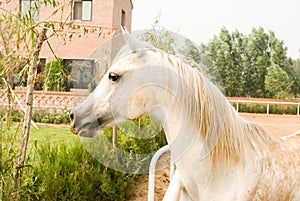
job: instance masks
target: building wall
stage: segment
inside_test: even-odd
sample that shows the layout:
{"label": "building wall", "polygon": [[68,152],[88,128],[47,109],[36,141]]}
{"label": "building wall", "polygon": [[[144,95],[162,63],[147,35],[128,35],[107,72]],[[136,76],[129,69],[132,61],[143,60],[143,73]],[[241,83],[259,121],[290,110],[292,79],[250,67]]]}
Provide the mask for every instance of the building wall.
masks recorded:
{"label": "building wall", "polygon": [[122,10],[124,10],[126,15],[125,20],[125,27],[129,30],[131,30],[132,12],[133,7],[132,2],[131,0],[114,0],[114,18],[112,18],[113,20],[113,27],[117,27],[121,25],[122,14]]}
{"label": "building wall", "polygon": [[[48,19],[52,21],[62,21],[73,22],[73,26],[80,25],[81,29],[66,30],[65,35],[60,34],[49,39],[49,43],[51,46],[57,57],[65,59],[81,59],[90,58],[92,54],[96,51],[99,46],[104,44],[113,37],[121,33],[120,27],[121,25],[122,10],[124,10],[126,14],[125,21],[125,25],[128,30],[131,30],[131,18],[133,6],[131,0],[92,0],[92,21],[76,21],[71,20],[72,12],[72,3],[68,0],[60,0],[60,4],[57,8],[53,8],[50,6],[44,7],[40,9],[38,21],[42,21]],[[54,58],[53,54],[47,43],[44,43],[40,56],[40,57],[49,60]],[[16,12],[20,9],[20,1],[15,0],[8,4],[3,3],[2,8]],[[63,7],[63,13],[59,8]],[[52,34],[52,33],[48,31],[48,35]],[[59,10],[58,12],[54,12],[55,10]]]}

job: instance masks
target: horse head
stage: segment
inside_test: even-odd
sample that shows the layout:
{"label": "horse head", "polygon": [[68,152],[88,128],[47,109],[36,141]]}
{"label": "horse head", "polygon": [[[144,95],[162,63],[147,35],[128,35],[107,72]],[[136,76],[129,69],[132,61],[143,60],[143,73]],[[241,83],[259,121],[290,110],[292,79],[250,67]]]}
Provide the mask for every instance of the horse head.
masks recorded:
{"label": "horse head", "polygon": [[[148,63],[150,56],[147,51],[151,46],[148,44],[140,42],[135,39],[127,32],[123,34],[127,43],[119,52],[111,66],[104,75],[96,88],[82,103],[75,107],[70,115],[71,123],[71,131],[75,134],[79,134],[80,136],[93,137],[99,128],[110,127],[139,117],[149,113],[151,109],[155,106],[155,96],[153,96],[155,89],[154,85],[148,83],[157,83],[157,80],[162,78],[157,77],[157,68],[154,66],[156,62]],[[148,65],[153,65],[152,68]]]}

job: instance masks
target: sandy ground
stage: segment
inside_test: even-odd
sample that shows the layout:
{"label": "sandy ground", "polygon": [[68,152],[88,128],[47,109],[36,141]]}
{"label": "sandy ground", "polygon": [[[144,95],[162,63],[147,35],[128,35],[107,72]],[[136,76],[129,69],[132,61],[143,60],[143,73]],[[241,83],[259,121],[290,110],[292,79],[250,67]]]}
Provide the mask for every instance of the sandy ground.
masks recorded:
{"label": "sandy ground", "polygon": [[268,133],[272,135],[276,138],[278,138],[285,135],[288,135],[300,130],[300,116],[294,115],[273,115],[259,114],[255,114],[241,113],[240,115],[247,120],[255,122],[262,126]]}
{"label": "sandy ground", "polygon": [[[241,113],[240,115],[247,120],[255,122],[262,126],[267,132],[273,136],[278,139],[282,136],[289,135],[295,132],[300,130],[300,116],[292,115],[277,115],[255,114],[249,114]],[[156,172],[155,181],[155,201],[161,201],[169,183],[169,169],[167,168],[160,171]],[[136,183],[136,196],[131,199],[131,201],[147,201],[148,183],[148,176],[146,175]],[[169,155],[167,154],[160,159],[162,163],[169,163]],[[300,136],[289,139],[296,143],[300,143]]]}

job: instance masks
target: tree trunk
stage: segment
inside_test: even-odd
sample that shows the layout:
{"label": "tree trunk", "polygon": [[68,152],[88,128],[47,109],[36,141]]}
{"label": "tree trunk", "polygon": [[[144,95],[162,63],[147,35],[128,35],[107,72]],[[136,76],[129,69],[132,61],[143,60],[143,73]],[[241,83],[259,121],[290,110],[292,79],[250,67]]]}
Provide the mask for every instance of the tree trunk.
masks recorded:
{"label": "tree trunk", "polygon": [[117,137],[117,133],[118,127],[117,126],[113,126],[113,130],[112,137],[113,147],[118,147]]}
{"label": "tree trunk", "polygon": [[31,119],[32,115],[33,97],[34,86],[39,58],[40,51],[43,43],[45,40],[47,30],[46,25],[40,32],[35,45],[34,50],[32,61],[27,74],[28,74],[27,88],[26,99],[26,107],[24,121],[22,131],[22,135],[21,142],[20,144],[21,148],[18,160],[17,165],[16,173],[14,181],[14,191],[15,193],[14,200],[19,200],[19,196],[18,194],[21,182],[21,178],[24,165],[24,163],[26,156],[27,145],[29,137]]}
{"label": "tree trunk", "polygon": [[[9,87],[7,85],[6,94],[8,103],[8,107],[7,109],[9,113],[12,111],[12,100],[11,91]],[[11,72],[9,71],[7,76],[6,79],[7,82],[11,87],[12,85]]]}

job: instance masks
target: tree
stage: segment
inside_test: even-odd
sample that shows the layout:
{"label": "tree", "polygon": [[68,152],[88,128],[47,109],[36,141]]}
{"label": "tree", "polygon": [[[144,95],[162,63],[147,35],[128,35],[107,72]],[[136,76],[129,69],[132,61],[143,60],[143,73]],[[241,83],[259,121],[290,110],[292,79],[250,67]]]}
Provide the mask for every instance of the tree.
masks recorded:
{"label": "tree", "polygon": [[246,84],[245,88],[247,96],[256,97],[264,97],[266,93],[265,86],[265,78],[268,66],[270,66],[270,57],[269,38],[268,34],[265,33],[263,28],[259,28],[257,29],[253,28],[251,33],[247,37],[247,41],[245,49],[245,61],[246,59],[245,66],[245,74],[246,76],[244,81]]}
{"label": "tree", "polygon": [[242,33],[241,33],[237,30],[235,30],[232,34],[232,42],[231,40],[232,46],[231,57],[232,57],[234,69],[234,74],[232,79],[236,79],[234,83],[235,87],[234,94],[234,96],[244,96],[245,92],[244,94],[245,84],[246,84],[244,79],[243,78],[243,74],[245,70],[244,67],[243,59],[244,57],[244,48],[243,43],[244,37]]}
{"label": "tree", "polygon": [[300,95],[300,59],[296,60],[294,60],[292,65],[292,69],[291,71],[290,78],[291,76],[294,82],[294,85],[292,87],[292,92],[294,95],[299,97]]}
{"label": "tree", "polygon": [[[22,35],[18,34],[20,29],[25,25],[19,20],[15,20],[11,13],[6,12],[2,12],[0,18],[0,41],[2,42],[0,50],[0,77],[1,81],[0,82],[1,86],[5,87],[6,94],[8,102],[8,110],[10,111],[12,107],[11,98],[12,94],[10,88],[5,83],[11,86],[13,85],[13,77],[16,72],[20,67],[22,62],[24,62],[18,53],[19,53],[21,46],[21,41],[25,40],[26,34]],[[27,52],[27,46],[23,47]],[[0,6],[0,11],[2,10]],[[2,80],[5,79],[5,82]],[[16,36],[18,37],[11,37]],[[1,6],[1,1],[0,4]]]}
{"label": "tree", "polygon": [[[33,93],[36,74],[38,62],[39,60],[39,56],[43,42],[45,41],[46,34],[48,28],[46,23],[45,25],[39,33],[38,31],[38,38],[31,38],[35,41],[33,42],[34,46],[33,48],[34,50],[31,62],[30,62],[27,74],[27,83],[26,102],[26,106],[23,127],[22,131],[21,148],[20,155],[18,159],[18,166],[17,171],[15,177],[15,186],[14,184],[15,191],[18,191],[20,184],[21,177],[26,155],[27,146],[28,142],[31,122],[32,113],[33,99]],[[15,199],[19,200],[18,195]]]}
{"label": "tree", "polygon": [[297,75],[297,77],[300,77],[300,59],[296,59],[298,60],[294,60],[293,63],[293,68],[295,72]]}
{"label": "tree", "polygon": [[45,87],[44,87],[47,92],[47,90],[54,91],[61,91],[65,90],[62,88],[63,83],[66,81],[70,80],[70,76],[65,67],[62,59],[57,59],[46,64],[44,73],[45,75]]}
{"label": "tree", "polygon": [[222,78],[225,92],[227,96],[242,96],[242,82],[241,77],[243,65],[240,61],[242,58],[242,53],[241,55],[242,48],[241,44],[243,39],[241,34],[237,30],[231,35],[227,29],[223,27],[220,32],[219,36],[214,36],[213,40],[208,43],[208,45],[204,46],[206,50],[205,51],[208,56],[212,62],[213,68],[217,69],[219,73]]}
{"label": "tree", "polygon": [[276,38],[273,32],[266,33],[263,28],[253,28],[250,34],[246,35],[241,34],[237,30],[231,33],[226,28],[222,28],[220,34],[212,39],[207,45],[203,45],[206,54],[212,62],[214,68],[218,70],[222,78],[227,96],[265,97],[270,97],[270,95],[266,89],[265,82],[268,67],[273,63],[286,72],[294,85],[291,86],[293,94],[298,90],[296,86],[299,80],[295,76],[295,72],[291,67],[291,59],[287,57],[286,50],[288,49],[284,46],[284,42]]}
{"label": "tree", "polygon": [[212,65],[212,62],[205,52],[206,47],[204,44],[198,45],[194,43],[190,40],[185,38],[184,45],[179,51],[181,54],[185,56],[185,58],[191,61],[191,65],[195,68],[197,68],[200,72],[204,73],[206,77],[210,79],[221,91],[224,91],[223,84],[222,80],[217,69]]}
{"label": "tree", "polygon": [[[98,36],[100,37],[103,27],[91,27],[87,28],[79,25],[73,25],[73,22],[69,22],[63,18],[66,10],[65,7],[71,5],[72,1],[60,4],[57,0],[37,0],[39,1],[29,5],[27,12],[21,11],[18,7],[16,11],[5,10],[4,8],[0,7],[0,11],[3,13],[0,19],[2,29],[2,23],[9,28],[14,27],[9,37],[15,42],[10,42],[8,47],[1,59],[0,75],[9,80],[9,77],[5,77],[6,72],[13,72],[13,66],[22,67],[21,71],[27,76],[27,81],[26,104],[20,147],[20,153],[18,156],[16,167],[16,172],[14,180],[14,193],[11,198],[15,200],[20,200],[19,191],[23,169],[25,164],[25,160],[28,140],[30,131],[33,101],[33,93],[39,59],[39,55],[43,44],[46,43],[52,51],[50,43],[48,42],[49,38],[59,36],[63,37],[64,40],[71,39],[74,34],[82,35],[91,32],[99,32]],[[38,21],[34,20],[36,14],[41,8],[48,6],[53,7],[53,12],[43,20]],[[6,39],[7,35],[4,27],[4,31],[0,30],[3,34],[2,39]],[[58,15],[59,21],[51,20],[51,18]],[[5,65],[11,61],[14,65]],[[20,61],[21,65],[17,65],[16,61]],[[5,2],[9,4],[10,0]]]}
{"label": "tree", "polygon": [[151,44],[155,47],[164,51],[168,53],[172,53],[173,54],[175,53],[174,46],[176,43],[175,38],[172,32],[169,31],[164,27],[160,25],[159,24],[159,20],[160,16],[157,16],[154,21],[150,30],[145,33],[141,35],[141,39]]}
{"label": "tree", "polygon": [[293,83],[289,77],[287,72],[285,71],[276,64],[272,63],[270,67],[267,69],[267,73],[265,81],[266,90],[269,91],[272,95],[273,96],[280,99],[284,99],[290,97],[291,95],[291,87],[293,84]]}
{"label": "tree", "polygon": [[[49,23],[44,23],[36,24],[30,12],[38,9],[36,4],[34,5],[30,5],[28,12],[24,13],[20,12],[16,13],[2,9],[1,8],[2,14],[0,21],[4,28],[0,30],[1,40],[4,45],[5,52],[1,59],[1,64],[3,67],[1,73],[7,84],[8,92],[10,89],[9,85],[12,83],[12,76],[16,69],[22,65],[15,65],[23,62],[23,72],[27,72],[27,86],[26,103],[20,148],[20,153],[17,161],[17,165],[14,183],[14,195],[12,199],[19,200],[19,196],[18,193],[21,181],[21,177],[25,159],[29,134],[32,112],[32,108],[33,98],[32,94],[34,86],[36,71],[39,59],[39,54],[43,43],[46,39],[47,30],[50,28]],[[39,3],[43,5],[51,4],[54,8],[57,4],[56,1],[49,0],[45,0]]]}

